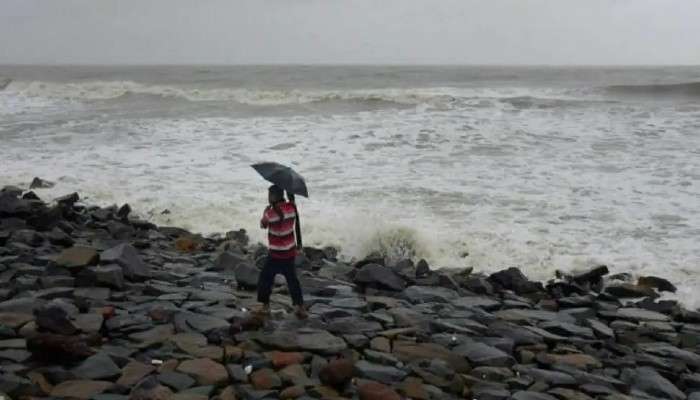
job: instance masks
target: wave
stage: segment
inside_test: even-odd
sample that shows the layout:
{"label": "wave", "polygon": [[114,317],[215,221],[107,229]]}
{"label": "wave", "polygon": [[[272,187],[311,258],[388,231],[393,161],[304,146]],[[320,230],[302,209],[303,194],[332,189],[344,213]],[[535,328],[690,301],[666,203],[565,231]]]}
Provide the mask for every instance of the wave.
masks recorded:
{"label": "wave", "polygon": [[684,82],[686,83],[666,84],[627,85],[614,85],[606,87],[607,91],[614,94],[618,94],[648,96],[671,96],[694,97],[700,97],[700,82]]}
{"label": "wave", "polygon": [[330,102],[394,103],[400,105],[417,105],[440,106],[477,99],[497,99],[536,96],[548,99],[572,99],[569,92],[559,90],[520,88],[461,88],[451,87],[405,88],[341,89],[260,89],[221,87],[200,88],[188,86],[164,85],[153,85],[130,81],[93,81],[71,82],[21,81],[12,81],[7,83],[5,91],[18,96],[75,101],[108,100],[117,100],[135,96],[157,96],[163,98],[182,99],[195,102],[217,101],[232,102],[256,106],[278,106]]}

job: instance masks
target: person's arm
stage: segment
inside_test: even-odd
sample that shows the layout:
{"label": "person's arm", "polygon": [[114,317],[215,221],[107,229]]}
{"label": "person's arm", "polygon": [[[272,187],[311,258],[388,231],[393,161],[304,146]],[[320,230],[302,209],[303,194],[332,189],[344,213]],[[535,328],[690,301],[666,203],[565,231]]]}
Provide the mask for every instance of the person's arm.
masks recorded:
{"label": "person's arm", "polygon": [[269,206],[264,210],[263,215],[263,216],[260,222],[260,225],[262,229],[267,229],[269,225],[269,221],[267,216],[267,212],[269,208]]}

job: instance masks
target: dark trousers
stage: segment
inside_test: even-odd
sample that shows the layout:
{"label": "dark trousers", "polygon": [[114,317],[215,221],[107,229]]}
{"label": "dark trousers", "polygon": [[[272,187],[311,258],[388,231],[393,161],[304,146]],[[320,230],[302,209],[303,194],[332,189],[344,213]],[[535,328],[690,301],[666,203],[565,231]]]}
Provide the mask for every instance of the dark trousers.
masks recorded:
{"label": "dark trousers", "polygon": [[259,276],[257,292],[258,294],[258,301],[264,304],[269,304],[273,284],[276,275],[281,273],[285,277],[290,295],[294,305],[303,305],[303,297],[300,284],[295,271],[295,258],[285,259],[276,259],[269,256]]}

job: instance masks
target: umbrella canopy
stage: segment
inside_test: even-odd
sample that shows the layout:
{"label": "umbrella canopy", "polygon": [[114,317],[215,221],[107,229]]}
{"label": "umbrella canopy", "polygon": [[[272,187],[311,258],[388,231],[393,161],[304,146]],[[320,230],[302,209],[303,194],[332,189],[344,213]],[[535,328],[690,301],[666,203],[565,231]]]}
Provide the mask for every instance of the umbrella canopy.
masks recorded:
{"label": "umbrella canopy", "polygon": [[291,168],[275,162],[265,162],[263,163],[253,164],[252,166],[263,178],[290,193],[303,196],[308,198],[308,192],[304,178]]}

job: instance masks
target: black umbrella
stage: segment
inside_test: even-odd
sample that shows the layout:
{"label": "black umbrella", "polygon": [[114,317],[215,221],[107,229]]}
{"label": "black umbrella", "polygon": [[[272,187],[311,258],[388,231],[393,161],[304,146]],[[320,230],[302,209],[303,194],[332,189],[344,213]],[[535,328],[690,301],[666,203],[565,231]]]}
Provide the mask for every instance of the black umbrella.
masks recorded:
{"label": "black umbrella", "polygon": [[308,198],[308,192],[304,178],[291,168],[275,162],[266,162],[262,163],[254,164],[252,166],[263,178],[285,190],[288,193],[301,195]]}
{"label": "black umbrella", "polygon": [[291,168],[275,162],[265,162],[263,163],[253,164],[252,167],[265,179],[286,191],[290,202],[294,205],[296,216],[296,233],[297,245],[299,249],[303,249],[299,213],[297,209],[294,196],[297,194],[308,198],[308,192],[304,178]]}

